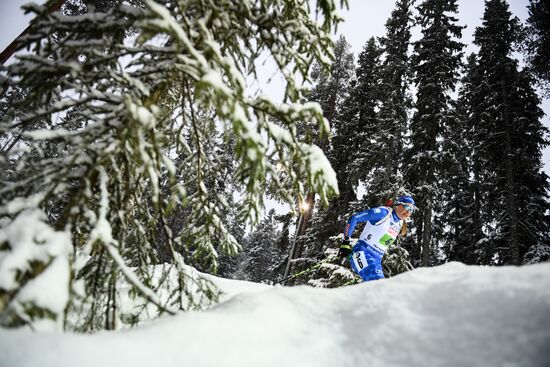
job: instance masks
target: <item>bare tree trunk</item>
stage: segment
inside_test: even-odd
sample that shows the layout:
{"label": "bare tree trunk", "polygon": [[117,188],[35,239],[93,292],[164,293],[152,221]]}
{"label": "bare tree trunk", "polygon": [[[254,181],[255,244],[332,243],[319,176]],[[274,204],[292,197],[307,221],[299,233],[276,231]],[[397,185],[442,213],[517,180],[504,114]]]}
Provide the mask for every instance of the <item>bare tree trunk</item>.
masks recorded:
{"label": "bare tree trunk", "polygon": [[[297,236],[301,236],[305,234],[306,230],[308,229],[311,224],[311,220],[315,202],[315,192],[310,192],[306,197],[305,202],[304,202],[307,208],[306,210],[300,209],[301,212],[300,216],[301,220],[297,228]],[[303,243],[299,242],[296,246],[294,253],[294,258],[301,257],[304,249],[303,247]]]}
{"label": "bare tree trunk", "polygon": [[299,228],[298,234],[299,236],[303,235],[309,226],[310,225],[310,221],[314,207],[315,201],[315,195],[317,195],[313,192],[311,192],[306,196],[305,203],[307,206],[307,210],[306,210],[302,213],[303,219],[302,217],[302,222]]}
{"label": "bare tree trunk", "polygon": [[290,250],[288,259],[283,278],[287,278],[290,272],[292,264],[292,261],[296,256],[297,251],[296,246],[296,242],[298,235],[298,229],[299,229],[303,219],[303,215],[301,214],[300,213],[296,230]]}
{"label": "bare tree trunk", "polygon": [[108,298],[106,308],[106,322],[105,326],[106,330],[116,330],[116,307],[117,309],[116,290],[117,286],[116,283],[117,281],[116,270],[113,269],[109,280],[108,291]]}

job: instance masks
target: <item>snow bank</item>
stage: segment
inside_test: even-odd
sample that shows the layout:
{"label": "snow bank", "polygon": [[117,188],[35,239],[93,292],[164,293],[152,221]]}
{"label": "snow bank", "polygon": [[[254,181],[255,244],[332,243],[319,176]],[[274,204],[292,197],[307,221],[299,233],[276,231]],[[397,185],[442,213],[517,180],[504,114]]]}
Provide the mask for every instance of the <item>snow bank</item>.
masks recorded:
{"label": "snow bank", "polygon": [[240,366],[316,366],[504,366],[548,366],[550,362],[550,264],[500,268],[470,267],[457,263],[451,263],[440,267],[420,269],[389,279],[335,289],[267,287],[266,291],[246,284],[245,291],[206,312],[191,312],[162,320],[137,329],[88,335],[31,333],[27,331],[0,330],[0,365],[5,366],[80,366]]}
{"label": "snow bank", "polygon": [[220,299],[222,302],[226,301],[235,296],[242,293],[247,293],[264,291],[273,287],[266,284],[258,283],[247,281],[236,280],[220,278],[215,276],[203,273],[197,272],[200,276],[212,281],[221,292]]}

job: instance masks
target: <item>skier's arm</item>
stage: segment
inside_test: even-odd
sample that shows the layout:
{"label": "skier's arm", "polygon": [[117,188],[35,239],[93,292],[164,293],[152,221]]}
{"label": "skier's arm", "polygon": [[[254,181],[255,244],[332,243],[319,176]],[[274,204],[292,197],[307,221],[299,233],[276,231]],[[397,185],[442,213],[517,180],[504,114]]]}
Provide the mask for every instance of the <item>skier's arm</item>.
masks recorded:
{"label": "skier's arm", "polygon": [[383,218],[387,215],[387,209],[383,208],[373,208],[357,213],[351,216],[346,225],[344,233],[344,238],[348,238],[352,235],[356,225],[364,222],[369,221],[374,224]]}

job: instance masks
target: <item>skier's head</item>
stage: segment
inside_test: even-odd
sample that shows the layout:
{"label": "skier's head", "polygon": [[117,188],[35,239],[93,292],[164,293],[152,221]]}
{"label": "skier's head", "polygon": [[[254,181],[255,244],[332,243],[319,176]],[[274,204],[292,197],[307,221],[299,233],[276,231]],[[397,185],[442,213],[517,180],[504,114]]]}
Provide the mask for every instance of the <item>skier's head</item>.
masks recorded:
{"label": "skier's head", "polygon": [[416,209],[416,205],[414,199],[409,195],[402,195],[396,200],[395,205],[396,212],[400,219],[405,219],[409,217]]}

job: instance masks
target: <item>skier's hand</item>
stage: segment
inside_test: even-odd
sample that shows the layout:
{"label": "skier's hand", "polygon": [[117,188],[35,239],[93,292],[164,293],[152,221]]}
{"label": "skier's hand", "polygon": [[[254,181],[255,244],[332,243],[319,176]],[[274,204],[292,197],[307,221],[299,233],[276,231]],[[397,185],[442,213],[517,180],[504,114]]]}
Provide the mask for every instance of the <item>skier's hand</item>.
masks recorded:
{"label": "skier's hand", "polygon": [[344,240],[342,242],[339,249],[338,256],[340,258],[344,258],[348,256],[352,252],[352,248],[349,237],[346,236]]}

